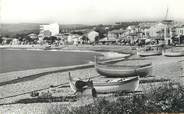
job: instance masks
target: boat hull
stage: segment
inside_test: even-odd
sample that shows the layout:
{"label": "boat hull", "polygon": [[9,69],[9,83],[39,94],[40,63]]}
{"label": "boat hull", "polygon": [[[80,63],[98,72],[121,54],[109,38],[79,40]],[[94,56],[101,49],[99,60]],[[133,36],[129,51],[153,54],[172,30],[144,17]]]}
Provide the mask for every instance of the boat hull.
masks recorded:
{"label": "boat hull", "polygon": [[184,56],[184,53],[182,52],[167,52],[163,53],[164,56],[169,57],[179,57]]}
{"label": "boat hull", "polygon": [[143,77],[147,77],[145,76],[151,75],[152,71],[152,66],[150,65],[151,66],[141,67],[136,68],[134,67],[122,67],[121,69],[117,69],[112,67],[106,67],[102,65],[96,65],[95,67],[97,72],[101,75],[107,77],[121,77],[119,78],[127,77],[138,76]]}
{"label": "boat hull", "polygon": [[97,93],[111,93],[115,92],[128,91],[136,91],[138,89],[139,85],[139,80],[137,76],[136,78],[134,78],[130,80],[128,81],[130,82],[122,83],[124,82],[120,83],[109,83],[111,84],[106,83],[108,84],[104,83],[105,84],[101,83],[94,83],[94,88],[95,88]]}
{"label": "boat hull", "polygon": [[143,57],[151,56],[155,56],[162,55],[162,52],[158,51],[160,52],[137,52],[137,55]]}
{"label": "boat hull", "polygon": [[[139,85],[139,77],[133,77],[125,81],[119,82],[108,82],[110,83],[104,82],[96,82],[96,83],[94,82],[93,84],[95,89],[97,93],[112,93],[116,92],[129,91],[136,91],[138,89]],[[70,79],[70,86],[72,90],[72,91],[76,92],[75,81],[71,81]]]}

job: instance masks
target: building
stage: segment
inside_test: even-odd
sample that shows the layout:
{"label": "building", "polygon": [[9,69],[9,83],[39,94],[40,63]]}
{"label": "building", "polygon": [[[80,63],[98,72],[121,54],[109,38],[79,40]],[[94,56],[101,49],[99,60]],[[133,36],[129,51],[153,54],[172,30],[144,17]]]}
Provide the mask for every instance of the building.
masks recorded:
{"label": "building", "polygon": [[152,39],[156,40],[157,42],[158,44],[159,42],[159,40],[164,40],[166,44],[170,45],[172,42],[172,37],[175,35],[173,25],[173,21],[167,20],[163,20],[163,21],[150,27],[150,28],[145,30],[145,34]]}
{"label": "building", "polygon": [[11,44],[14,45],[19,45],[19,40],[15,38],[13,38]]}
{"label": "building", "polygon": [[117,38],[115,39],[121,38],[125,36],[124,32],[125,34],[126,30],[120,30],[122,29],[118,30],[113,30],[108,32],[107,38],[109,39],[113,38],[111,39],[115,38]]}
{"label": "building", "polygon": [[167,26],[162,23],[157,23],[159,24],[156,24],[152,26],[148,29],[145,30],[145,34],[147,34],[151,37],[153,38],[154,37],[158,37],[158,32],[163,31],[165,28]]}
{"label": "building", "polygon": [[81,35],[73,34],[69,34],[67,40],[67,41],[69,44],[73,44],[77,45],[78,44],[80,39],[79,40],[80,36]]}
{"label": "building", "polygon": [[40,25],[40,33],[43,33],[45,31],[50,31],[51,32],[51,36],[55,36],[55,35],[59,34],[59,25],[56,23],[52,23],[54,24],[44,25]]}
{"label": "building", "polygon": [[111,44],[119,42],[118,41],[118,39],[114,37],[110,38],[106,37],[104,38],[99,40],[99,43],[104,44]]}
{"label": "building", "polygon": [[31,39],[37,39],[38,37],[38,35],[33,33],[32,33],[28,35]]}
{"label": "building", "polygon": [[183,25],[179,27],[177,27],[175,28],[176,34],[177,35],[184,35],[184,25]]}
{"label": "building", "polygon": [[175,29],[175,34],[173,38],[174,43],[177,44],[183,44],[184,42],[184,25],[180,26],[176,26]]}
{"label": "building", "polygon": [[15,38],[4,37],[0,38],[3,40],[2,43],[3,45],[7,44],[11,44],[12,40],[13,39]]}
{"label": "building", "polygon": [[95,31],[92,31],[87,34],[87,35],[90,42],[95,42],[97,36],[98,38],[99,34],[99,33]]}
{"label": "building", "polygon": [[165,26],[164,31],[164,39],[166,44],[171,45],[169,44],[174,43],[172,42],[172,38],[174,35],[173,27],[174,21],[172,20],[165,19],[167,20],[163,20],[162,22]]}
{"label": "building", "polygon": [[174,36],[174,29],[173,31],[174,27],[174,19],[173,21],[169,15],[169,9],[167,6],[166,14],[164,20],[161,21],[161,23],[165,25],[164,32],[164,38],[165,44],[169,45],[173,43],[172,37]]}
{"label": "building", "polygon": [[130,25],[132,26],[128,26],[126,29],[131,33],[137,32],[135,31],[137,30],[136,26]]}

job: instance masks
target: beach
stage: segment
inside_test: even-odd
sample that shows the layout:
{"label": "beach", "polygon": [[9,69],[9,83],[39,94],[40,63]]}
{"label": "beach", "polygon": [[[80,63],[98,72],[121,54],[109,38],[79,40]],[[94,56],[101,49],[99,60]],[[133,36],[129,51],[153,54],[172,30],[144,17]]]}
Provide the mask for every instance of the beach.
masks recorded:
{"label": "beach", "polygon": [[164,114],[184,112],[184,16],[184,12],[183,7],[184,1],[180,0],[176,1],[172,0],[132,0],[128,1],[116,0],[99,1],[95,0],[90,1],[82,0],[74,1],[76,0],[47,0],[43,1],[39,0],[36,1],[32,0],[0,0],[0,98],[0,114],[143,114],[162,113]]}
{"label": "beach", "polygon": [[[67,70],[66,69],[62,71],[61,69],[55,68],[38,69],[23,71],[13,72],[2,74],[0,74],[1,82],[15,79],[17,77],[21,78],[38,73],[38,74],[42,72],[48,72],[44,74],[41,74],[43,75],[29,80],[20,81],[0,86],[0,104],[5,104],[3,103],[7,104],[5,105],[0,106],[0,113],[6,113],[10,114],[19,112],[21,114],[28,111],[29,109],[30,114],[36,112],[40,114],[46,114],[49,108],[50,107],[54,107],[68,105],[71,103],[56,102],[58,103],[51,103],[17,104],[8,104],[24,98],[31,98],[30,93],[32,91],[37,90],[41,90],[41,92],[51,92],[54,97],[70,95],[73,95],[73,92],[68,87],[63,89],[62,84],[67,84],[68,82],[68,72],[70,72],[72,77],[75,78],[87,79],[90,77],[95,81],[100,80],[98,79],[103,80],[104,78],[98,74],[93,66],[92,62],[90,67],[86,67],[86,66],[76,69],[75,68]],[[153,70],[152,75],[156,77],[153,78],[158,78],[170,79],[175,82],[182,82],[184,81],[182,77],[183,73],[183,69],[182,69],[184,65],[183,62],[178,62],[184,60],[184,57],[167,57],[160,55],[162,56],[157,56],[145,57],[145,61],[146,60],[153,63]],[[135,53],[133,50],[132,52],[130,47],[125,47],[120,48],[119,46],[115,47],[111,46],[105,48],[101,46],[94,47],[90,46],[88,48],[84,47],[77,47],[74,49],[79,50],[89,50],[95,50],[99,51],[104,50],[114,51],[123,53],[124,52],[130,52]],[[145,90],[149,84],[140,84],[139,89],[141,90]],[[15,95],[23,93],[26,93],[21,95],[13,97],[2,99],[2,98]],[[66,49],[64,50],[73,50],[74,46]],[[135,54],[129,58],[138,58]],[[124,60],[117,63],[120,64],[124,64]],[[160,84],[158,83],[150,83],[154,85]],[[57,86],[53,88],[51,86]],[[40,110],[41,107],[44,110]],[[53,72],[49,72],[47,71],[53,71]],[[55,72],[54,73],[54,71],[59,70]],[[22,77],[21,75],[22,72]]]}

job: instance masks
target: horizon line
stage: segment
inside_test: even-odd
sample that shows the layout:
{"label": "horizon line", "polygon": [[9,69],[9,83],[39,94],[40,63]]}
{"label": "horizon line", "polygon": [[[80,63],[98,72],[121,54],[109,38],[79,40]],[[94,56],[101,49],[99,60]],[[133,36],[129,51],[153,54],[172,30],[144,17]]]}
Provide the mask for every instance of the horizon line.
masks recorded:
{"label": "horizon line", "polygon": [[[147,19],[139,20],[141,19],[137,20],[132,19],[126,20],[128,19],[124,20],[118,20],[113,22],[101,23],[90,23],[92,24],[88,23],[66,23],[56,22],[58,21],[54,22],[55,21],[51,22],[5,22],[5,21],[0,23],[1,24],[49,24],[56,23],[60,25],[88,25],[92,26],[97,25],[111,25],[115,24],[119,22],[121,23],[122,22],[160,22],[165,19]],[[170,19],[173,20],[176,22],[184,22],[184,19]]]}

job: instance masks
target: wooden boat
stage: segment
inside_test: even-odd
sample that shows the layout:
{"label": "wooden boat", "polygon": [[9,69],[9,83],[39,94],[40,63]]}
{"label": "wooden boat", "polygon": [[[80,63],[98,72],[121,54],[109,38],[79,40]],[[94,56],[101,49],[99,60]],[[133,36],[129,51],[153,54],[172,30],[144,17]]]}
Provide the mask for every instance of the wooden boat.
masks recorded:
{"label": "wooden boat", "polygon": [[169,57],[179,57],[184,56],[184,52],[164,52],[163,55]]}
{"label": "wooden boat", "polygon": [[137,55],[142,57],[153,56],[162,55],[162,52],[160,51],[139,51],[138,50]]}
{"label": "wooden boat", "polygon": [[137,76],[144,77],[150,75],[151,75],[152,69],[152,65],[147,66],[143,67],[131,67],[133,66],[129,67],[125,66],[124,68],[124,66],[120,66],[112,65],[113,66],[104,65],[96,64],[95,67],[97,72],[103,76],[108,77],[128,77]]}
{"label": "wooden boat", "polygon": [[111,64],[107,64],[104,66],[117,68],[123,67],[121,68],[125,67],[130,68],[138,68],[150,66],[153,64],[151,63],[144,63],[146,64],[142,64],[138,65],[140,64],[135,65],[137,64],[133,65],[129,64],[130,65],[126,64],[128,65],[121,65]]}
{"label": "wooden boat", "polygon": [[[135,58],[131,59],[127,59],[120,61],[122,62],[115,63],[111,66],[116,65],[118,65],[120,67],[136,67],[134,68],[138,67],[142,67],[151,66],[152,64],[153,63],[148,60],[139,58]],[[110,66],[112,65],[107,65]]]}
{"label": "wooden boat", "polygon": [[160,45],[151,45],[147,46],[143,48],[137,48],[137,55],[142,57],[153,56],[162,55],[162,49]]}
{"label": "wooden boat", "polygon": [[122,65],[110,64],[106,64],[98,63],[96,56],[95,59],[95,68],[98,73],[103,76],[108,77],[114,77],[112,78],[117,77],[129,77],[136,76],[145,77],[149,75],[151,75],[152,71],[152,63],[143,64],[137,65],[130,65],[132,64],[126,65]]}
{"label": "wooden boat", "polygon": [[[124,79],[119,79],[119,81],[115,81],[103,82],[93,82],[93,89],[94,87],[97,93],[111,93],[116,92],[129,91],[133,92],[131,91],[136,91],[138,89],[139,85],[139,77],[137,76],[138,77],[133,77],[129,78],[122,80]],[[73,92],[77,92],[77,87],[75,86],[77,81],[72,79],[72,78],[69,74],[69,80],[70,88],[71,88]],[[89,82],[84,82],[87,83]]]}

